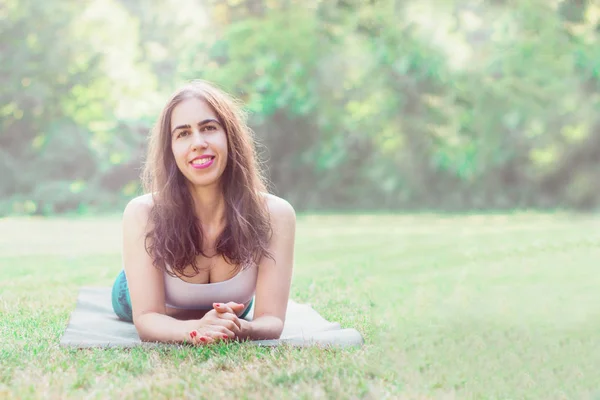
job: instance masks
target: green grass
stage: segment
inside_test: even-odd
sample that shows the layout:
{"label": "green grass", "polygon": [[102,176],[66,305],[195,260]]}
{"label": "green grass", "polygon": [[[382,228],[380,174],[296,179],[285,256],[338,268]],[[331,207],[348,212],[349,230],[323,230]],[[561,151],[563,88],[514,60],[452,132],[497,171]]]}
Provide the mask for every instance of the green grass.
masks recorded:
{"label": "green grass", "polygon": [[151,349],[74,350],[58,346],[81,286],[110,286],[121,267],[119,218],[0,219],[0,398],[117,398],[121,399],[202,398],[290,398],[523,399],[600,398],[600,216],[532,213],[495,214],[491,215],[299,215],[292,299],[310,304],[328,319],[360,330],[367,344],[359,349],[336,350],[279,348],[270,349],[231,344],[202,348],[167,346]]}

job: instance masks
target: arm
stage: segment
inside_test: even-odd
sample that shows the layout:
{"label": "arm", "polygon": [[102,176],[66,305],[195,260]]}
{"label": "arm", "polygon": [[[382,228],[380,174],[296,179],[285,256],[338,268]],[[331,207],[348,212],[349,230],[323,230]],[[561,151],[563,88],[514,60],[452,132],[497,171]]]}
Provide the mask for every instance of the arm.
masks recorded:
{"label": "arm", "polygon": [[175,342],[183,342],[188,334],[197,327],[199,321],[181,321],[166,315],[163,273],[153,266],[151,258],[145,250],[145,235],[149,228],[148,218],[151,205],[142,197],[132,200],[126,207],[123,218],[123,261],[131,298],[133,319],[135,327],[142,341]]}
{"label": "arm", "polygon": [[290,204],[284,200],[271,195],[268,204],[273,232],[269,247],[274,260],[264,256],[259,264],[255,300],[254,317],[252,321],[240,320],[241,326],[241,331],[237,338],[254,340],[269,339],[278,339],[282,332],[284,325],[291,283],[293,266],[296,216],[294,210]]}

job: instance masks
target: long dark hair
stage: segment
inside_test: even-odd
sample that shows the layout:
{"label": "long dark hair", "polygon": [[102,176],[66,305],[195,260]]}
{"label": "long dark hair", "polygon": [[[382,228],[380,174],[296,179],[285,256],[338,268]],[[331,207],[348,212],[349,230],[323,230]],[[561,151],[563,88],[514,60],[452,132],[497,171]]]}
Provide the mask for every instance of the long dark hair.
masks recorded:
{"label": "long dark hair", "polygon": [[180,275],[185,275],[184,268],[189,264],[197,274],[196,256],[201,255],[208,257],[202,250],[203,237],[190,192],[185,182],[185,178],[176,165],[171,146],[171,117],[173,109],[184,100],[195,97],[206,102],[215,113],[227,136],[228,154],[227,165],[221,177],[221,186],[225,200],[225,211],[226,225],[216,241],[216,254],[221,255],[238,270],[258,262],[262,256],[270,256],[267,246],[272,232],[264,195],[267,191],[265,180],[261,173],[256,156],[253,133],[246,123],[246,116],[238,101],[207,81],[196,80],[184,86],[174,93],[164,108],[150,135],[147,156],[142,176],[145,193],[152,193],[153,202],[149,220],[153,225],[152,230],[147,233],[145,240],[146,251],[152,257],[154,266],[172,275],[167,266]]}

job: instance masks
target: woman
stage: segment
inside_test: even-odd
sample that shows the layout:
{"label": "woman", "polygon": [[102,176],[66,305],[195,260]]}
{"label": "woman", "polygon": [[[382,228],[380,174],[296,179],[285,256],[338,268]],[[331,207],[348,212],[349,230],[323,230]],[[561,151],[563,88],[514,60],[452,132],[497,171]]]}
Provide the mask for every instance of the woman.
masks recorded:
{"label": "woman", "polygon": [[[195,80],[175,93],[165,107],[151,135],[143,177],[146,194],[132,200],[126,207],[123,217],[123,258],[124,268],[113,286],[113,307],[120,318],[133,322],[142,341],[207,344],[222,340],[265,339],[279,338],[284,325],[292,274],[295,231],[295,212],[287,201],[267,193],[259,172],[250,130],[245,123],[241,109],[231,97],[207,82]],[[243,319],[254,302],[253,320]]]}

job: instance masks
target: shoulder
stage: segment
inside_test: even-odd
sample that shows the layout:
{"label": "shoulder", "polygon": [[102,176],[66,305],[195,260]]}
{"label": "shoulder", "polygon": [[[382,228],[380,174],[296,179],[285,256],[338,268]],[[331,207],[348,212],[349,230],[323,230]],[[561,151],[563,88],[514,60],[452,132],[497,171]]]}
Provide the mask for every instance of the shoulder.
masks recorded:
{"label": "shoulder", "polygon": [[265,193],[264,197],[267,209],[272,223],[276,225],[287,225],[291,224],[295,225],[296,218],[296,214],[294,208],[289,202],[284,199],[271,194]]}
{"label": "shoulder", "polygon": [[137,224],[141,222],[146,223],[151,210],[153,205],[152,193],[147,194],[136,197],[129,201],[123,213],[123,220],[126,225],[130,223]]}

